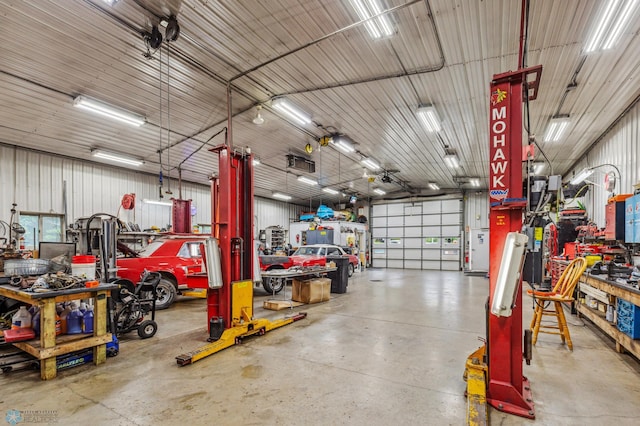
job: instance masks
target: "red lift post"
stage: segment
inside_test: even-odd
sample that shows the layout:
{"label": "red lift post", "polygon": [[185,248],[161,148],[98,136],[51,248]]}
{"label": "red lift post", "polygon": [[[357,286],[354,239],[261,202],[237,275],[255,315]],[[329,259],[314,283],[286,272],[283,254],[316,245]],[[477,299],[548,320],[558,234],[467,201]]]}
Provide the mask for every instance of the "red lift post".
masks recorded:
{"label": "red lift post", "polygon": [[[177,356],[176,360],[179,365],[187,365],[241,342],[243,338],[254,335],[260,335],[306,317],[306,313],[299,313],[293,316],[272,321],[253,318],[253,264],[256,253],[253,238],[253,157],[247,150],[233,151],[229,145],[221,145],[212,149],[219,157],[218,176],[211,180],[212,202],[211,210],[212,220],[212,235],[217,241],[220,256],[209,256],[219,260],[222,285],[211,289],[207,274],[188,275],[189,288],[205,288],[207,292],[207,320],[210,343],[196,350]],[[206,268],[213,268],[217,265],[207,264]]]}
{"label": "red lift post", "polygon": [[[489,219],[490,235],[489,302],[488,307],[492,305],[506,237],[509,232],[521,232],[527,200],[523,196],[523,180],[522,165],[523,145],[522,136],[523,94],[527,95],[529,100],[536,99],[542,69],[541,65],[522,69],[524,35],[520,41],[519,70],[494,75],[490,85],[489,131],[490,137],[489,194],[490,210]],[[488,417],[486,402],[498,410],[528,418],[535,418],[534,405],[528,380],[523,374],[522,280],[515,293],[515,301],[511,316],[499,317],[487,310],[487,343],[468,357],[465,372],[467,384],[468,409],[467,424],[486,424]],[[524,34],[525,4],[523,1],[522,23],[522,34]]]}

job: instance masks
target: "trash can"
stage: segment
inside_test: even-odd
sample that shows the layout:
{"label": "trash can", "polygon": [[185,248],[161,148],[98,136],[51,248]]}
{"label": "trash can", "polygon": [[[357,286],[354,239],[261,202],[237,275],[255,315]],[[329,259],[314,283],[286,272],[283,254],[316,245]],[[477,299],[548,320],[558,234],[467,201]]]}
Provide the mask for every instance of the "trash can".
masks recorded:
{"label": "trash can", "polygon": [[331,279],[331,293],[346,293],[347,289],[348,281],[348,273],[349,261],[348,257],[344,256],[326,256],[327,263],[331,262],[335,263],[337,267],[337,271],[332,271],[327,274],[327,277]]}

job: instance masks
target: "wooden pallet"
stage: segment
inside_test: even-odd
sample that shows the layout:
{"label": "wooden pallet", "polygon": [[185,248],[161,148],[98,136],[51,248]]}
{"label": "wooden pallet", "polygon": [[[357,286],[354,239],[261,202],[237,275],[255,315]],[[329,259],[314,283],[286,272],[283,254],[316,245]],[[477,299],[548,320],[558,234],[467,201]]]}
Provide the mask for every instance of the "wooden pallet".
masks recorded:
{"label": "wooden pallet", "polygon": [[275,300],[267,300],[263,302],[263,308],[265,309],[278,311],[279,310],[287,309],[304,305],[304,303],[287,300]]}

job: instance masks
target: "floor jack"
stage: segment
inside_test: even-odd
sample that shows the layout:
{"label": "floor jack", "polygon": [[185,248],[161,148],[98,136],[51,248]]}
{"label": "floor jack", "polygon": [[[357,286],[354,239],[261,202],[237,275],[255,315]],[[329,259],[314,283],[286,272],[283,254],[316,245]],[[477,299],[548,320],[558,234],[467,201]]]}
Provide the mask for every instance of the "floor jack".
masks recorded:
{"label": "floor jack", "polygon": [[212,238],[206,240],[203,249],[206,272],[187,276],[188,288],[206,289],[209,341],[210,343],[196,350],[176,356],[178,366],[188,365],[231,346],[241,343],[247,337],[260,335],[306,317],[306,313],[300,313],[293,316],[273,321],[253,318],[253,274],[256,269],[257,254],[254,249],[253,226],[253,157],[249,150],[239,152],[233,151],[229,145],[221,145],[211,150],[219,155],[218,176],[211,179],[212,202]]}

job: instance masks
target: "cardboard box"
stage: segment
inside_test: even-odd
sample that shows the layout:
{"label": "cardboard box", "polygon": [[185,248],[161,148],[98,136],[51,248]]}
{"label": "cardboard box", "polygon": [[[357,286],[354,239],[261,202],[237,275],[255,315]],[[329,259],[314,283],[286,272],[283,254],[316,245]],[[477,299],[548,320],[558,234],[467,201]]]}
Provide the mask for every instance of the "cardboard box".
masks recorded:
{"label": "cardboard box", "polygon": [[330,299],[331,279],[327,278],[316,278],[312,279],[302,281],[295,279],[293,280],[292,291],[292,300],[295,301],[305,303],[316,303],[328,300]]}

